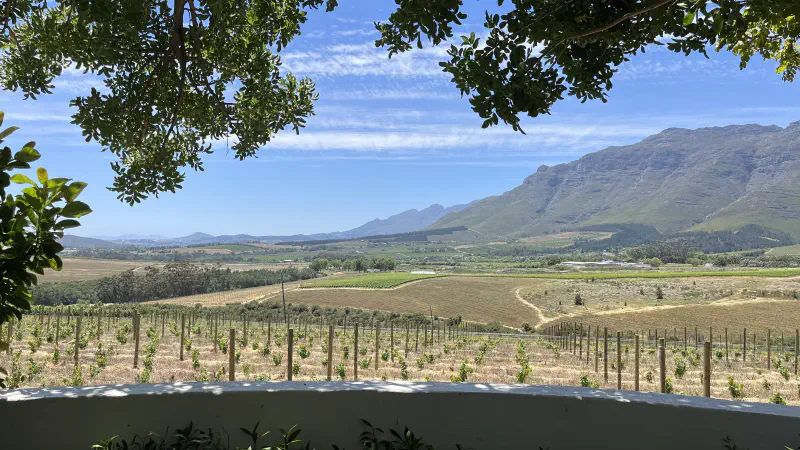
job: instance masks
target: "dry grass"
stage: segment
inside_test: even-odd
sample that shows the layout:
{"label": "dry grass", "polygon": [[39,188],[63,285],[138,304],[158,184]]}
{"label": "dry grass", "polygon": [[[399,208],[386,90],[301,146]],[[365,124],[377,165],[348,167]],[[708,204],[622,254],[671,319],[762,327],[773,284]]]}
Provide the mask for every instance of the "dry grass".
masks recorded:
{"label": "dry grass", "polygon": [[61,282],[97,279],[115,275],[125,271],[133,269],[144,272],[144,267],[151,265],[164,265],[160,262],[141,261],[104,260],[98,259],[85,259],[65,258],[62,271],[57,272],[47,268],[44,275],[40,277],[40,282]]}
{"label": "dry grass", "polygon": [[[408,337],[408,353],[405,359],[408,380],[448,381],[459,372],[459,367],[463,360],[471,371],[467,375],[468,382],[516,383],[520,365],[517,358],[520,340],[524,340],[526,352],[532,371],[524,383],[574,386],[580,385],[582,376],[604,388],[616,388],[616,344],[609,340],[609,380],[604,380],[603,340],[599,342],[598,371],[595,370],[594,338],[589,346],[583,340],[580,355],[576,351],[557,347],[544,340],[534,340],[529,337],[472,337],[450,340],[445,332],[437,334],[438,342],[425,346],[423,334],[411,328]],[[171,333],[168,325],[162,339],[160,322],[142,318],[141,348],[149,343],[146,332],[148,326],[159,339],[150,382],[192,381],[220,379],[226,381],[227,355],[213,348],[210,331],[203,319],[198,333],[192,335],[192,349],[198,350],[200,368],[192,368],[192,351],[186,351],[184,361],[179,360],[179,338]],[[728,387],[728,375],[743,385],[743,401],[766,402],[777,391],[792,405],[800,405],[797,377],[789,372],[787,381],[776,369],[766,370],[763,354],[757,359],[749,355],[747,364],[743,364],[736,348],[731,348],[730,360],[714,358],[712,369],[712,397],[732,399]],[[138,370],[133,368],[133,333],[127,333],[128,343],[122,346],[115,338],[120,323],[109,324],[104,321],[101,339],[92,338],[79,355],[84,384],[112,384],[136,382],[144,364],[144,357],[140,354]],[[268,339],[265,326],[250,322],[248,347],[243,349],[236,370],[236,380],[286,379],[287,348],[284,328],[273,325],[269,355],[262,351]],[[60,345],[61,362],[52,362],[53,344],[46,344],[36,354],[31,354],[26,343],[36,319],[26,320],[23,339],[13,343],[13,352],[21,351],[19,371],[28,375],[28,357],[45,366],[43,371],[21,383],[25,387],[59,386],[69,383],[75,363],[65,350],[73,338],[63,338]],[[383,326],[379,355],[379,369],[375,370],[375,347],[374,330],[361,329],[359,347],[367,351],[357,357],[369,363],[367,368],[359,368],[359,379],[402,379],[401,359],[405,354],[406,331],[404,325],[397,325],[394,338],[395,358],[384,361],[381,355],[392,347],[388,327]],[[294,360],[299,363],[299,373],[294,380],[324,380],[328,371],[322,360],[328,356],[323,346],[328,331],[315,326],[293,325],[299,338],[294,351]],[[676,394],[699,395],[702,391],[700,376],[703,364],[694,352],[682,356],[678,347],[667,350],[667,373]],[[352,332],[336,331],[333,365],[344,367],[345,379],[353,379],[354,353]],[[658,391],[658,367],[655,349],[642,341],[640,390]],[[626,341],[622,347],[622,389],[633,389],[633,346]],[[92,375],[92,366],[97,367],[96,353],[99,341],[109,353],[108,366]],[[685,362],[687,371],[681,378],[674,370],[679,359]],[[12,367],[8,357],[4,352],[0,357],[0,366]],[[310,356],[301,359],[299,352],[301,343],[310,351]],[[481,362],[476,361],[482,346],[487,349]],[[233,323],[240,337],[242,332],[242,323]],[[425,362],[424,354],[432,355],[433,362]],[[227,334],[226,327],[220,325],[220,334]],[[344,347],[348,347],[348,357],[344,358]],[[273,360],[273,355],[280,359],[277,365]],[[333,379],[340,378],[334,369]],[[90,327],[84,320],[84,330]],[[587,357],[587,347],[593,351]],[[649,371],[653,381],[647,381]]]}
{"label": "dry grass", "polygon": [[451,277],[432,278],[404,285],[392,290],[306,289],[295,290],[287,297],[287,301],[309,305],[332,306],[342,306],[398,312],[416,312],[428,314],[432,307],[433,314],[446,317],[462,316],[466,320],[481,322],[501,322],[510,326],[518,327],[524,322],[537,323],[535,311],[518,301],[515,296],[515,291],[518,287],[538,285],[547,281],[535,279],[519,279],[492,277]]}
{"label": "dry grass", "polygon": [[[199,303],[205,307],[212,307],[223,306],[234,303],[245,303],[253,301],[262,301],[271,299],[280,295],[281,291],[281,284],[274,285],[235,290],[193,295],[153,301],[148,303],[173,304],[174,305],[193,306]],[[298,288],[300,283],[296,281],[285,283],[285,290],[287,293]]]}
{"label": "dry grass", "polygon": [[[132,261],[74,258],[65,258],[63,269],[58,272],[49,269],[45,269],[45,275],[39,277],[41,282],[65,282],[98,279],[116,275],[125,271],[133,269],[135,274],[144,274],[144,268],[148,266],[163,267],[166,263],[158,261]],[[256,270],[260,269],[279,270],[290,267],[301,268],[308,264],[255,264],[231,263],[229,264],[221,264],[221,267],[228,267],[234,271]]]}

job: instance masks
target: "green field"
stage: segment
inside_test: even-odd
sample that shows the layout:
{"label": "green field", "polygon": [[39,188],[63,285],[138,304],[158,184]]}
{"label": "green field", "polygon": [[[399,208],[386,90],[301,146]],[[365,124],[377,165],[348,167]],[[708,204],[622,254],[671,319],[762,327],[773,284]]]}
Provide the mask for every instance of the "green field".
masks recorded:
{"label": "green field", "polygon": [[377,273],[317,282],[305,284],[300,288],[362,288],[385,289],[395,287],[412,281],[443,276],[436,274],[415,274],[400,272],[392,272],[390,273]]}
{"label": "green field", "polygon": [[773,248],[773,249],[769,250],[766,254],[770,256],[793,256],[800,255],[800,244],[795,245],[787,246]]}
{"label": "green field", "polygon": [[416,274],[401,272],[367,274],[351,277],[305,284],[302,288],[368,288],[381,289],[392,288],[408,282],[422,279],[447,276],[458,277],[485,277],[518,278],[561,279],[584,280],[597,279],[666,278],[715,277],[783,277],[800,276],[800,269],[766,269],[762,270],[697,271],[674,271],[670,272],[662,271],[638,272],[589,272],[522,274]]}
{"label": "green field", "polygon": [[221,244],[217,245],[214,245],[198,247],[195,247],[195,249],[200,250],[209,250],[220,249],[229,250],[233,252],[246,252],[263,251],[263,249],[257,246],[250,245],[244,244]]}

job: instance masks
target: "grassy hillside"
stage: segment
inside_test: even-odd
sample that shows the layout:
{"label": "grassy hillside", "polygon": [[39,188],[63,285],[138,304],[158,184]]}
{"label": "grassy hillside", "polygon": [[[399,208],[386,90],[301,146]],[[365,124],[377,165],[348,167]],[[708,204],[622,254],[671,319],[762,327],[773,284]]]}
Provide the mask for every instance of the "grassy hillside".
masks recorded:
{"label": "grassy hillside", "polygon": [[786,128],[749,125],[692,130],[669,129],[632,146],[614,147],[586,155],[576,161],[551,167],[542,166],[518,187],[499,196],[489,197],[440,219],[433,227],[465,226],[488,235],[503,236],[534,235],[587,225],[614,223],[635,223],[653,226],[664,234],[687,230],[736,230],[749,223],[789,233],[797,240],[800,236],[800,122]]}

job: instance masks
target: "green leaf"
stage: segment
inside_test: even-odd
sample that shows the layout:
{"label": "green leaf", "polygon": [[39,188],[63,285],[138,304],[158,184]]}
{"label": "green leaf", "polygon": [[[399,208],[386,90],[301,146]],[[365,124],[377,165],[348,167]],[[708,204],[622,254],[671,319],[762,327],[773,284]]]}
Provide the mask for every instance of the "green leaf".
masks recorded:
{"label": "green leaf", "polygon": [[697,11],[687,11],[684,17],[683,24],[683,25],[687,26],[691,24],[694,20],[695,15]]}
{"label": "green leaf", "polygon": [[11,177],[11,181],[18,184],[30,184],[36,187],[36,183],[28,177],[22,174],[16,174]]}
{"label": "green leaf", "polygon": [[21,150],[14,155],[14,159],[18,161],[26,162],[27,163],[35,161],[39,159],[41,155],[37,150],[32,147],[26,146]]}
{"label": "green leaf", "polygon": [[69,202],[73,202],[88,184],[84,182],[73,182],[63,190],[65,199]]}
{"label": "green leaf", "polygon": [[48,174],[47,170],[42,167],[41,167],[36,170],[38,180],[42,183],[46,183],[48,180]]}
{"label": "green leaf", "polygon": [[84,215],[91,213],[92,211],[88,205],[82,202],[78,201],[74,201],[69,203],[63,207],[61,213],[64,217],[73,218],[78,218]]}
{"label": "green leaf", "polygon": [[80,222],[76,220],[72,219],[66,219],[56,223],[55,226],[56,229],[61,229],[74,228],[80,226]]}
{"label": "green leaf", "polygon": [[15,131],[19,129],[19,127],[13,126],[1,131],[0,134],[0,139],[4,139]]}

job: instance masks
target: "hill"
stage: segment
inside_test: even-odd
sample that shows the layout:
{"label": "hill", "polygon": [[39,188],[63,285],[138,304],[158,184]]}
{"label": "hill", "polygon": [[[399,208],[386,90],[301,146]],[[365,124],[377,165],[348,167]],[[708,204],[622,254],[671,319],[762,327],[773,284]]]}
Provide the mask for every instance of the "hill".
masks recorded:
{"label": "hill", "polygon": [[[127,235],[112,241],[101,240],[109,244],[114,244],[118,247],[130,246],[147,247],[174,246],[192,246],[212,244],[223,244],[249,242],[260,242],[273,244],[278,242],[327,241],[409,233],[425,229],[447,214],[461,210],[469,205],[456,205],[446,208],[439,204],[435,204],[421,210],[411,209],[391,216],[385,219],[375,219],[360,226],[346,231],[305,235],[300,234],[288,236],[259,236],[244,234],[215,236],[207,233],[196,232],[187,236],[172,238],[151,239],[146,236]],[[113,248],[96,245],[81,245],[79,240],[75,240],[77,246],[64,245],[70,248],[85,248],[89,247],[104,248]],[[101,241],[100,239],[84,238],[69,235],[64,238],[90,239],[94,241]]]}
{"label": "hill", "polygon": [[61,239],[59,241],[64,248],[71,248],[75,249],[80,248],[121,248],[125,246],[119,243],[100,239],[90,238],[71,235],[66,235]]}
{"label": "hill", "polygon": [[434,204],[427,208],[421,210],[413,209],[408,210],[385,219],[375,219],[359,227],[341,233],[348,237],[361,237],[365,236],[404,233],[420,230],[430,226],[450,212],[455,212],[463,209],[468,205],[457,205],[447,208],[438,204]]}
{"label": "hill", "polygon": [[518,187],[501,195],[485,198],[460,211],[449,213],[430,228],[462,226],[490,235],[501,236],[527,236],[591,225],[632,223],[652,226],[662,233],[690,231],[736,230],[750,224],[788,233],[795,239],[800,238],[800,123],[796,122],[784,129],[776,126],[743,125],[696,129],[668,129],[631,146],[613,147],[586,155],[575,161],[550,167],[542,165]]}

